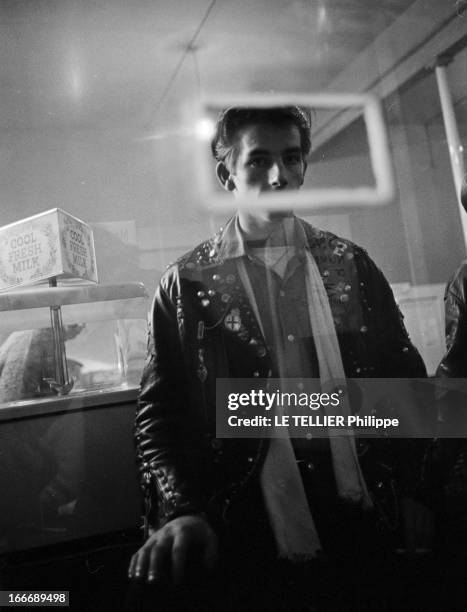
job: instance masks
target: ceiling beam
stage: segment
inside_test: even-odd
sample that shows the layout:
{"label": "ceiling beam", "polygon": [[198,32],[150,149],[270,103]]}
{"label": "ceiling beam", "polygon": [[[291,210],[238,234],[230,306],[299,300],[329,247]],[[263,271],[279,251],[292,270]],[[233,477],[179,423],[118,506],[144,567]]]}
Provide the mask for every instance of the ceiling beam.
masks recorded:
{"label": "ceiling beam", "polygon": [[[434,69],[437,57],[445,54],[450,50],[454,53],[467,44],[466,25],[466,16],[461,14],[465,10],[466,4],[462,9],[456,8],[453,3],[436,0],[418,0],[406,11],[352,62],[329,84],[328,91],[333,92],[373,93],[383,100],[426,67]],[[346,111],[331,111],[320,113],[316,122],[313,140],[315,150],[341,131],[362,114],[358,109],[350,109]]]}

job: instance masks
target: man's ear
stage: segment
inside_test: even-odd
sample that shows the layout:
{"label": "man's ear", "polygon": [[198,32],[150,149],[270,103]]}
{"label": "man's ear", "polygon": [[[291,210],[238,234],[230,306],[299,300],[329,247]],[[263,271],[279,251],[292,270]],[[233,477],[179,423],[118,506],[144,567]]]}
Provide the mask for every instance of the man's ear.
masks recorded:
{"label": "man's ear", "polygon": [[224,188],[228,191],[234,191],[236,187],[229,170],[225,163],[221,161],[217,163],[216,168],[216,173],[219,181]]}

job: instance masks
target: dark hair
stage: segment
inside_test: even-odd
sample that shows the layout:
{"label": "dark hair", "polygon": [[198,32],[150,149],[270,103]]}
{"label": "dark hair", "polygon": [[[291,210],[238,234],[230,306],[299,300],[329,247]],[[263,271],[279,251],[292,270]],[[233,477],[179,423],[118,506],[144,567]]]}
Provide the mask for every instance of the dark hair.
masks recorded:
{"label": "dark hair", "polygon": [[463,179],[460,196],[462,205],[464,209],[467,213],[467,173],[465,173]]}
{"label": "dark hair", "polygon": [[236,138],[240,129],[253,124],[269,124],[281,126],[291,124],[297,127],[300,134],[302,154],[305,158],[309,154],[311,147],[311,114],[308,109],[295,106],[282,106],[280,107],[267,107],[263,108],[255,107],[231,107],[224,110],[220,113],[217,121],[215,134],[211,142],[211,150],[214,158],[218,161],[235,161],[230,157],[235,148]]}

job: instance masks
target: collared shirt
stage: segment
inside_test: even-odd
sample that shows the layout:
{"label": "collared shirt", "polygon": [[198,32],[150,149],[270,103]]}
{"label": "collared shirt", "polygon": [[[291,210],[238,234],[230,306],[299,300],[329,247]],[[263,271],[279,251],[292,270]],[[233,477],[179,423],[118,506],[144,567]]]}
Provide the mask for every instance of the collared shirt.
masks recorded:
{"label": "collared shirt", "polygon": [[[220,253],[222,258],[242,258],[250,281],[250,287],[245,286],[246,293],[256,312],[273,365],[273,376],[283,379],[308,378],[319,378],[319,367],[310,322],[308,302],[305,289],[305,257],[300,246],[291,244],[285,254],[289,261],[282,276],[264,262],[263,258],[258,256],[258,249],[247,241],[242,231],[237,217],[234,217],[226,227],[222,239]],[[310,451],[328,452],[329,448],[328,439],[314,439],[312,445],[308,440],[294,439],[293,445],[298,456],[307,457]],[[301,392],[298,381],[296,389],[287,388],[288,392]]]}
{"label": "collared shirt", "polygon": [[234,217],[227,226],[224,232],[219,254],[223,258],[243,258],[253,291],[253,295],[249,295],[249,287],[244,287],[251,302],[256,302],[256,310],[261,320],[259,322],[265,337],[266,344],[270,352],[274,368],[274,376],[282,378],[308,378],[319,377],[319,370],[310,322],[305,287],[305,273],[304,256],[300,248],[293,244],[284,247],[282,256],[278,249],[278,266],[282,265],[284,257],[288,259],[284,274],[280,274],[274,270],[275,266],[267,265],[258,254],[258,249],[249,245],[240,227],[238,217]]}

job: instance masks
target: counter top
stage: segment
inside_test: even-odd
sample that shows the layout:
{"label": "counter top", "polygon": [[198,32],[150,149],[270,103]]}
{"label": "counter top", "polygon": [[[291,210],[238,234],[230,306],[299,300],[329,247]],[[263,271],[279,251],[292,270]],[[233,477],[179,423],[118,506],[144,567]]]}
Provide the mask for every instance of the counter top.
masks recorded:
{"label": "counter top", "polygon": [[91,409],[98,406],[104,406],[112,404],[131,403],[135,402],[138,394],[138,386],[130,386],[124,386],[88,391],[73,392],[66,396],[60,396],[41,398],[35,398],[0,404],[0,422],[16,420],[25,418],[71,411]]}

